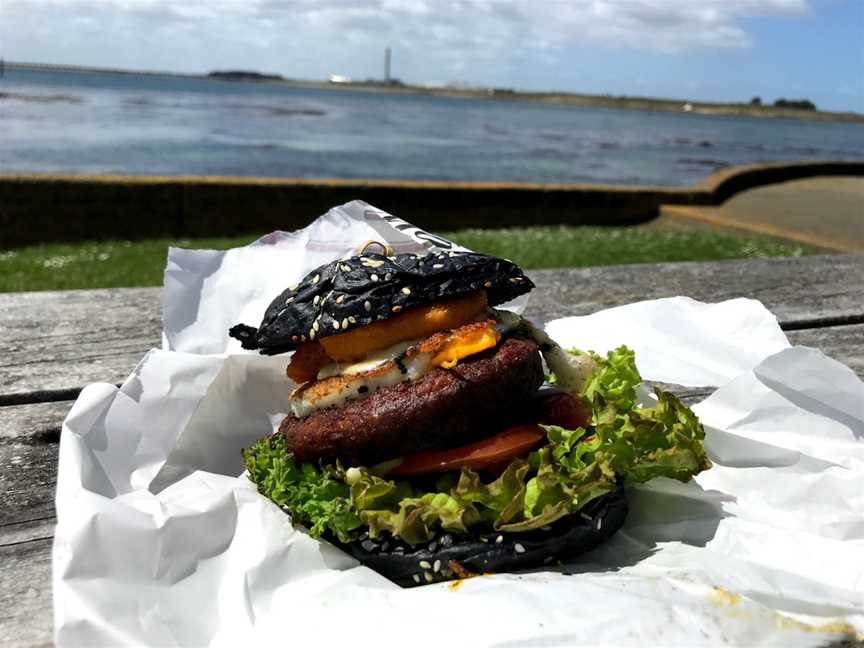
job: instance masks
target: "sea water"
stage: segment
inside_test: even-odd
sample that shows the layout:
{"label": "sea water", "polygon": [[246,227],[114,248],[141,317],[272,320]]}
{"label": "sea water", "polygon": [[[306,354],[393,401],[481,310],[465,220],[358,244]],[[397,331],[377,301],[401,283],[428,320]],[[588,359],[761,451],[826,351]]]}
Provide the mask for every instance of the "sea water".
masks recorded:
{"label": "sea water", "polygon": [[276,177],[412,179],[430,180],[689,185],[728,165],[768,161],[822,159],[864,159],[864,124],[575,107],[526,101],[447,97],[350,89],[305,88],[281,84],[233,82],[202,78],[74,72],[7,70],[0,80],[0,173],[33,172],[267,176]]}

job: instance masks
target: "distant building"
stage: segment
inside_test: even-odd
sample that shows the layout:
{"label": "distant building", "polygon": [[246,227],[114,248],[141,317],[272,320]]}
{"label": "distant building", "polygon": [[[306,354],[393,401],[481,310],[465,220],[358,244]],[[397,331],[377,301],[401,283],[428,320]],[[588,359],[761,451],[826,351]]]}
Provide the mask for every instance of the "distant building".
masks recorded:
{"label": "distant building", "polygon": [[391,80],[391,49],[389,46],[385,48],[384,74],[384,81],[389,84]]}
{"label": "distant building", "polygon": [[329,76],[329,82],[331,83],[338,84],[351,83],[353,78],[341,75],[334,74]]}

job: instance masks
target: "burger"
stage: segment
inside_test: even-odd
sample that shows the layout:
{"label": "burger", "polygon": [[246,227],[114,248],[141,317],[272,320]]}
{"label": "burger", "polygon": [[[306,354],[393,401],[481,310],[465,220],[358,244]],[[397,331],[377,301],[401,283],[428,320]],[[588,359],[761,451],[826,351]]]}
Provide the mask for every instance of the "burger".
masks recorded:
{"label": "burger", "polygon": [[557,564],[597,546],[618,531],[627,514],[626,485],[664,476],[684,481],[710,466],[702,446],[704,431],[694,414],[673,395],[656,389],[652,407],[639,407],[636,391],[641,381],[632,352],[623,346],[605,355],[563,349],[529,321],[499,307],[534,288],[520,267],[507,260],[469,252],[437,251],[425,255],[364,253],[320,266],[272,300],[259,327],[239,324],[229,331],[244,347],[266,354],[287,354],[286,379],[291,411],[275,432],[242,452],[249,478],[300,527],[339,546],[366,565],[402,586]]}

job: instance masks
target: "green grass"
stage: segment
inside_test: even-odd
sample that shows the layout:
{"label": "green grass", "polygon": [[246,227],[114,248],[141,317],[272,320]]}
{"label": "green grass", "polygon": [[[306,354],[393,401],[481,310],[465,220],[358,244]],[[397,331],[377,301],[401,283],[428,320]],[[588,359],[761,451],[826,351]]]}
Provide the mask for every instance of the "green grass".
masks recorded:
{"label": "green grass", "polygon": [[[464,230],[442,234],[474,250],[508,258],[526,268],[591,266],[648,262],[693,261],[774,256],[796,256],[818,252],[815,248],[770,239],[702,230],[665,230],[648,227],[565,227],[561,226],[498,230]],[[16,291],[161,285],[167,247],[171,245],[199,248],[222,249],[244,245],[254,240],[255,236],[185,240],[159,239],[133,242],[125,241],[91,242],[76,244],[50,244],[0,251],[0,292]]]}
{"label": "green grass", "polygon": [[572,227],[560,226],[497,230],[485,230],[473,229],[443,234],[473,250],[510,259],[525,268],[578,267],[642,263],[717,260],[725,259],[803,255],[817,253],[816,249],[805,245],[761,237],[755,237],[697,229],[691,230],[666,230],[643,226],[625,227]]}

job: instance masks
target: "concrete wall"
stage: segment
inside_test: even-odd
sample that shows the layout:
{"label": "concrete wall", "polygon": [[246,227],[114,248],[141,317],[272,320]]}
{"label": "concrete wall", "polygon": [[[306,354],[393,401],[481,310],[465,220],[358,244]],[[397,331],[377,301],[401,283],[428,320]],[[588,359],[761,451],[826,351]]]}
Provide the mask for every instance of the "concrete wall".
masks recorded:
{"label": "concrete wall", "polygon": [[392,181],[271,179],[256,178],[19,175],[0,175],[0,248],[41,242],[164,237],[222,236],[299,229],[332,206],[359,198],[426,229],[439,230],[473,227],[489,228],[546,224],[595,224],[614,225],[643,222],[657,216],[661,204],[717,205],[734,193],[762,184],[815,175],[864,175],[864,163],[825,162],[753,165],[725,170],[692,187],[680,188],[597,185],[569,185]]}

